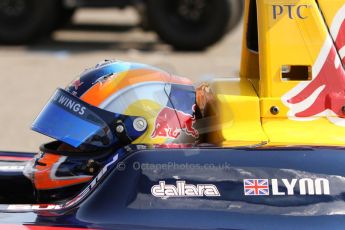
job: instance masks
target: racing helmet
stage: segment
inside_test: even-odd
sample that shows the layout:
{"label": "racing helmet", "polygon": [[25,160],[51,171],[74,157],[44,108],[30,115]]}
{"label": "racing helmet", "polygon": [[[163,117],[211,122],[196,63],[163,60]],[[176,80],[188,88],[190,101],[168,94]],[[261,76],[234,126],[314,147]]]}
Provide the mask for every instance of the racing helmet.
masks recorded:
{"label": "racing helmet", "polygon": [[[66,188],[72,188],[76,191],[87,183],[97,174],[109,157],[115,150],[130,144],[163,145],[175,143],[182,144],[188,144],[195,143],[200,135],[194,125],[199,115],[196,105],[195,89],[190,80],[170,74],[157,68],[142,64],[108,60],[98,63],[95,67],[86,70],[64,89],[58,88],[31,126],[33,130],[57,140],[42,146],[41,151],[37,156],[26,168],[25,173],[33,182],[41,201],[50,198],[62,199],[75,193],[68,194]],[[59,192],[62,188],[64,192],[62,196]]]}

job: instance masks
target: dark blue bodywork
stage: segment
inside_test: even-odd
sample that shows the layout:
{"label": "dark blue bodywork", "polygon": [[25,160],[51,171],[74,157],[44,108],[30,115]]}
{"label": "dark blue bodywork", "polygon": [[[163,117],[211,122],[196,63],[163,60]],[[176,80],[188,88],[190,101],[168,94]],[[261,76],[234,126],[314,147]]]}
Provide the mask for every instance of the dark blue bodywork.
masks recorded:
{"label": "dark blue bodywork", "polygon": [[[178,149],[151,149],[134,151],[125,155],[119,159],[88,195],[74,206],[59,210],[36,211],[9,213],[5,211],[6,205],[2,205],[4,211],[0,215],[0,226],[5,223],[37,225],[84,227],[108,229],[345,229],[345,149],[325,147],[315,148],[302,147],[294,148],[264,148],[204,148]],[[296,185],[293,195],[244,196],[243,179],[256,178],[287,180],[306,178],[324,178],[329,181],[330,195],[300,195],[300,188]],[[152,195],[151,190],[154,185],[158,185],[160,180],[175,186],[177,181],[184,181],[188,184],[214,184],[219,191],[220,196],[214,197],[180,197],[160,198]],[[280,182],[278,191],[286,193],[286,188]]]}

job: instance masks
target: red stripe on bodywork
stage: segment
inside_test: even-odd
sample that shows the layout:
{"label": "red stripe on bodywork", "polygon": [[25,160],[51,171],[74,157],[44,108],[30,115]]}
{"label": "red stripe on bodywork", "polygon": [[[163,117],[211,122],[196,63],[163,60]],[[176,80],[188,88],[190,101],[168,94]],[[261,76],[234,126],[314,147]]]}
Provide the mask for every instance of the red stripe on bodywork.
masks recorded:
{"label": "red stripe on bodywork", "polygon": [[6,156],[0,156],[0,161],[28,161],[32,159],[31,157],[22,157]]}
{"label": "red stripe on bodywork", "polygon": [[[62,227],[55,227],[43,226],[27,225],[23,225],[5,224],[6,225],[0,224],[0,229],[3,230],[73,230],[90,229],[88,228],[80,228]],[[97,229],[93,229],[91,230],[95,230]]]}

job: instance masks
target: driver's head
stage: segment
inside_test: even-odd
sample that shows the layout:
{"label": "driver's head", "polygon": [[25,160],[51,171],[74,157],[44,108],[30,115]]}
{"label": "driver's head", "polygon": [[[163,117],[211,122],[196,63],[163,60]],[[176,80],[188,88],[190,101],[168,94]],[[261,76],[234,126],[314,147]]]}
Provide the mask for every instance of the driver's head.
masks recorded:
{"label": "driver's head", "polygon": [[194,128],[195,118],[196,100],[194,87],[188,79],[171,75],[154,67],[140,64],[116,61],[105,61],[85,71],[65,89],[58,89],[50,99],[47,104],[31,126],[33,130],[58,141],[41,146],[41,153],[31,165],[31,171],[26,169],[26,173],[32,180],[37,190],[51,192],[59,199],[64,198],[55,194],[62,188],[80,186],[90,181],[92,177],[102,166],[109,155],[117,149],[129,144],[141,144],[194,143],[198,137],[198,131]]}

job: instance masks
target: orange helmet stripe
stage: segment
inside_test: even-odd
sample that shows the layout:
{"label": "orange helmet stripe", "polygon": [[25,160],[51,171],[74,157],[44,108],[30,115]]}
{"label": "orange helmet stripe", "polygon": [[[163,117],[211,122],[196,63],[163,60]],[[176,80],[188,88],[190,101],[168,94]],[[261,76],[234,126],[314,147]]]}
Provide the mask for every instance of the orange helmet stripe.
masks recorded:
{"label": "orange helmet stripe", "polygon": [[114,93],[131,85],[148,82],[161,82],[190,85],[192,82],[185,78],[170,75],[153,70],[141,69],[133,70],[127,71],[113,76],[113,78],[109,76],[109,80],[102,82],[98,82],[83,95],[81,97],[82,100],[94,106],[98,106],[110,96]]}

